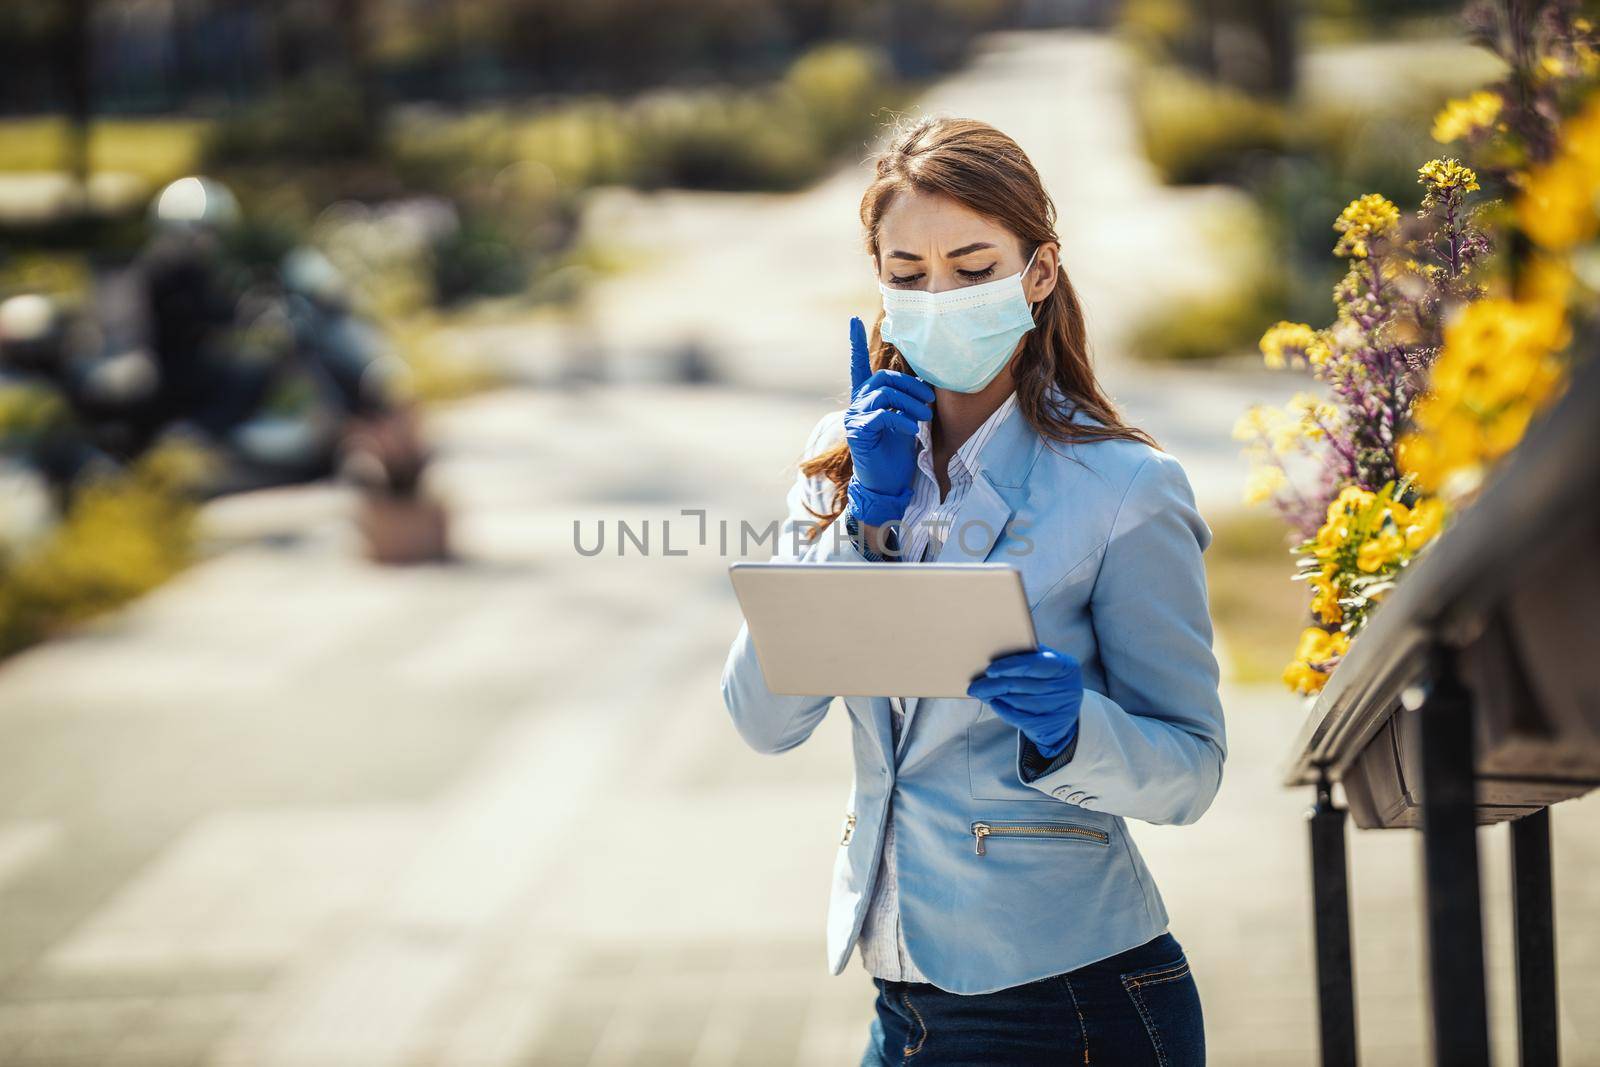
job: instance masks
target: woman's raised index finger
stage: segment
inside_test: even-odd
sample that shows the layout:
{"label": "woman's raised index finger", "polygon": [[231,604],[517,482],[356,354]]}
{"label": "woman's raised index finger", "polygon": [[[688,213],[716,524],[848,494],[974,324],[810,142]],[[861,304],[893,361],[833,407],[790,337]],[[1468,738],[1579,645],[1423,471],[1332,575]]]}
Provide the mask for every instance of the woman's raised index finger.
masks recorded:
{"label": "woman's raised index finger", "polygon": [[866,330],[860,317],[851,317],[850,322],[850,347],[851,394],[853,398],[872,375]]}

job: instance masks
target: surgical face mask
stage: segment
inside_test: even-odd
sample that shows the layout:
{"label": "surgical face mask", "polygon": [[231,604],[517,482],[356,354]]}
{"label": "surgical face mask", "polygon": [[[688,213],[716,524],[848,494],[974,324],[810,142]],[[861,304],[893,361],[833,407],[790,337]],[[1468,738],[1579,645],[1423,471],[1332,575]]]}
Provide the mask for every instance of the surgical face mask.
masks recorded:
{"label": "surgical face mask", "polygon": [[880,329],[882,337],[902,354],[919,377],[937,387],[961,393],[976,393],[989,384],[1007,364],[1020,339],[1035,326],[1031,306],[1024,295],[1022,281],[1037,253],[1037,248],[1023,271],[997,280],[936,293],[894,288],[880,282],[884,313]]}

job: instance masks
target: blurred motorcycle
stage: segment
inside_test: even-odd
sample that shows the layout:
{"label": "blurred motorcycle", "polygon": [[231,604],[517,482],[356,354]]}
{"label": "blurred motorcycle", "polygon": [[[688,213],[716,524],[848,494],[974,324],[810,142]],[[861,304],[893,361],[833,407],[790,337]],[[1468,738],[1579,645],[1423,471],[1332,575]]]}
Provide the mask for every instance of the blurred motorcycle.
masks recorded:
{"label": "blurred motorcycle", "polygon": [[51,399],[53,416],[8,443],[42,473],[62,501],[86,474],[131,463],[159,441],[175,436],[199,442],[220,460],[200,494],[211,495],[325,477],[342,468],[354,470],[362,487],[401,500],[414,497],[428,458],[406,398],[404,369],[380,329],[354,311],[345,281],[331,262],[313,247],[294,248],[273,271],[252,273],[228,257],[223,237],[239,218],[237,202],[223,184],[192,176],[168,184],[152,203],[150,242],[131,268],[97,276],[88,310],[70,311],[42,294],[22,294],[0,303],[0,382],[19,383]]}

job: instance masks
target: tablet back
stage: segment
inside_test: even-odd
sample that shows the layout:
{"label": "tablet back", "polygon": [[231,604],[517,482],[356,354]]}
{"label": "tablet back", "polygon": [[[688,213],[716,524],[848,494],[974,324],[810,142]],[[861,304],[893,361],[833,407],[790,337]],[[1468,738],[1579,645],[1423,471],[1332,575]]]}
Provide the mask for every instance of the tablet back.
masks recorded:
{"label": "tablet back", "polygon": [[965,697],[968,684],[997,655],[1036,648],[1035,635],[1019,572],[1011,565],[994,563],[958,564],[741,562],[730,565],[730,574],[769,689],[783,695]]}

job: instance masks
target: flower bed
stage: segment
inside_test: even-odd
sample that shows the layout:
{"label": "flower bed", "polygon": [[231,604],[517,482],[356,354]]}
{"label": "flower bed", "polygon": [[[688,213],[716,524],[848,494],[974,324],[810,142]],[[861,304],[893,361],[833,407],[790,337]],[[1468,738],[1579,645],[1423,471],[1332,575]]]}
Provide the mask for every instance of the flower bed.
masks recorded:
{"label": "flower bed", "polygon": [[[1468,11],[1473,32],[1507,61],[1506,79],[1445,107],[1432,124],[1436,140],[1463,141],[1475,167],[1454,157],[1430,160],[1419,168],[1420,206],[1411,214],[1377,193],[1358,197],[1336,218],[1334,254],[1348,262],[1346,275],[1333,291],[1334,319],[1324,328],[1283,321],[1265,331],[1260,348],[1268,367],[1305,370],[1322,389],[1294,399],[1286,410],[1254,407],[1235,430],[1254,463],[1247,500],[1274,505],[1296,535],[1295,568],[1310,590],[1310,621],[1283,676],[1287,685],[1304,695],[1317,692],[1406,567],[1420,556],[1565,386],[1576,335],[1593,326],[1600,279],[1594,246],[1600,201],[1600,41],[1595,26],[1563,2],[1505,16],[1481,5]],[[1486,201],[1475,195],[1487,187],[1500,197]]]}

